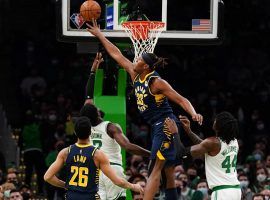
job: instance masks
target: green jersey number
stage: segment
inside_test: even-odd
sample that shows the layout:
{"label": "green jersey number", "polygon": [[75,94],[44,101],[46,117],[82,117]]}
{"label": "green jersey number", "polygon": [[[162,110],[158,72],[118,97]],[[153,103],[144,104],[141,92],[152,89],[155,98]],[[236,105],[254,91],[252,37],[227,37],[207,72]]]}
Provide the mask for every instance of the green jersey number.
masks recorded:
{"label": "green jersey number", "polygon": [[231,173],[231,169],[233,169],[235,172],[236,168],[237,160],[237,155],[235,155],[231,163],[230,156],[226,156],[226,157],[222,163],[222,168],[224,168],[227,170],[224,172],[229,173]]}
{"label": "green jersey number", "polygon": [[96,148],[97,146],[99,150],[100,149],[102,145],[102,141],[100,140],[93,140],[93,144]]}

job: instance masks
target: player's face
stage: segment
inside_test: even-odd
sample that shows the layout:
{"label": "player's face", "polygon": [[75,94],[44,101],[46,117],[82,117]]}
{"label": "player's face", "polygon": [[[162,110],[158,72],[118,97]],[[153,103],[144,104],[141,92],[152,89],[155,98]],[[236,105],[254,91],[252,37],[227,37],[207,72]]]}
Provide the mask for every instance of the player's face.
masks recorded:
{"label": "player's face", "polygon": [[136,73],[141,74],[147,67],[147,65],[141,57],[139,57],[135,65],[135,69],[134,67],[135,72],[138,72]]}

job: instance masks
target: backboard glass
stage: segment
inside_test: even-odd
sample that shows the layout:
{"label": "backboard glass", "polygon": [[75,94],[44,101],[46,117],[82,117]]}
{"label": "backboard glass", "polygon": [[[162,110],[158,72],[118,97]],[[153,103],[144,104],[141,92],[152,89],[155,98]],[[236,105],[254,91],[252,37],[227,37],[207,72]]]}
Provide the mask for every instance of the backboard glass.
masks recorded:
{"label": "backboard glass", "polygon": [[[152,21],[161,21],[166,23],[165,27],[159,38],[159,43],[169,43],[176,44],[187,41],[193,41],[197,42],[202,41],[217,41],[220,39],[220,35],[222,11],[222,4],[221,0],[167,0],[154,0],[150,1],[136,0],[96,0],[100,5],[102,9],[102,13],[98,22],[104,35],[114,41],[129,41],[129,37],[122,28],[121,23],[125,21],[136,20],[142,18],[146,19],[147,18]],[[85,0],[58,0],[57,4],[58,16],[58,38],[60,41],[73,42],[86,42],[97,41],[97,39],[85,30],[86,26],[79,14],[80,6]]]}

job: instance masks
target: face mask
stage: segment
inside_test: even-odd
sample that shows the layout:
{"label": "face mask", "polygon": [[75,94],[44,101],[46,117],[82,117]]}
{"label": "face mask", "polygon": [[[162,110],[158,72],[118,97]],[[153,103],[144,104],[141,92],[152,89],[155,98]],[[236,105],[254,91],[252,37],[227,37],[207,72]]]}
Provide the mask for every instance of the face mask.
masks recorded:
{"label": "face mask", "polygon": [[257,175],[257,180],[258,182],[262,182],[266,179],[266,175],[262,174],[258,174],[260,175]]}
{"label": "face mask", "polygon": [[249,183],[249,181],[240,181],[240,186],[242,189],[246,189],[248,187]]}
{"label": "face mask", "polygon": [[264,128],[264,124],[263,123],[259,123],[258,125],[257,123],[257,129],[259,130],[263,130]]}
{"label": "face mask", "polygon": [[181,188],[179,187],[176,188],[178,196],[181,194]]}
{"label": "face mask", "polygon": [[254,153],[254,157],[256,161],[260,161],[262,158],[261,154],[256,153],[255,155]]}
{"label": "face mask", "polygon": [[250,172],[249,171],[249,168],[245,168],[242,170],[246,173]]}
{"label": "face mask", "polygon": [[198,176],[195,175],[189,175],[189,179],[192,181]]}
{"label": "face mask", "polygon": [[183,183],[183,187],[184,189],[187,185],[187,182],[186,181],[182,181]]}
{"label": "face mask", "polygon": [[57,117],[55,114],[52,114],[48,116],[48,119],[51,121],[56,121]]}
{"label": "face mask", "polygon": [[5,192],[4,190],[4,197],[9,198],[10,196],[10,190],[6,190]]}
{"label": "face mask", "polygon": [[208,195],[208,189],[206,188],[201,188],[197,189],[197,190],[202,192],[204,197]]}

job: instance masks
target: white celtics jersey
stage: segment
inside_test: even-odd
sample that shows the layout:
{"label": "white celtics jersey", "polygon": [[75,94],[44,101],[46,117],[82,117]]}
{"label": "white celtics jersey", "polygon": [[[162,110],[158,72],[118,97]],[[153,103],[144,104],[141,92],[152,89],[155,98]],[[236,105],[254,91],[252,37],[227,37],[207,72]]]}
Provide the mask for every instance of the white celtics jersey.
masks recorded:
{"label": "white celtics jersey", "polygon": [[214,187],[224,185],[239,185],[239,182],[237,178],[236,163],[237,165],[237,157],[238,151],[239,149],[237,140],[236,139],[227,144],[225,143],[220,140],[221,144],[221,149],[219,153],[215,156],[211,156],[207,154],[205,154],[205,160],[206,176],[209,187],[211,189]]}
{"label": "white celtics jersey", "polygon": [[90,143],[102,150],[108,157],[110,162],[116,163],[122,165],[122,161],[121,148],[119,144],[112,138],[107,134],[107,127],[110,122],[108,121],[104,121],[99,124],[98,125],[91,128]]}

